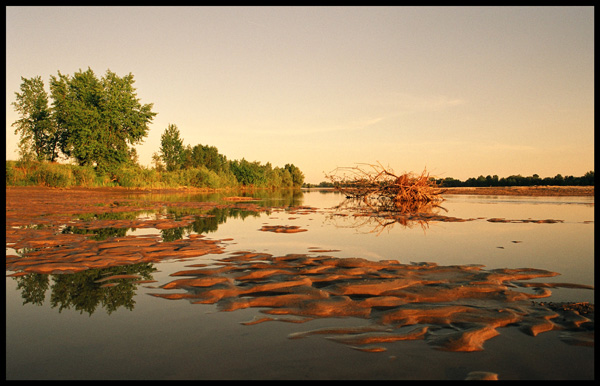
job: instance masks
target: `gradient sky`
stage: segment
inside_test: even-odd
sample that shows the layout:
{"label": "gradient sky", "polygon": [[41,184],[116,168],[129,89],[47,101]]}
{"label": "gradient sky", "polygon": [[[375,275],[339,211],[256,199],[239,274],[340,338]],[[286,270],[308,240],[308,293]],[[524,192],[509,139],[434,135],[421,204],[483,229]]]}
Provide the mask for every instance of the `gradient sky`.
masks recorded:
{"label": "gradient sky", "polygon": [[122,76],[132,72],[140,103],[152,103],[157,114],[143,143],[136,146],[141,164],[150,166],[152,153],[159,151],[161,135],[169,124],[176,124],[186,145],[212,145],[229,159],[244,159],[282,167],[291,162],[304,172],[306,183],[320,183],[334,168],[379,162],[397,173],[428,171],[432,176],[465,179],[481,175],[553,177],[557,174],[581,176],[594,168],[594,7],[6,7],[6,159],[17,159],[17,137],[11,124],[19,118],[12,105],[23,77],[41,76],[49,92],[50,75],[71,74],[90,67],[100,79],[108,69]]}

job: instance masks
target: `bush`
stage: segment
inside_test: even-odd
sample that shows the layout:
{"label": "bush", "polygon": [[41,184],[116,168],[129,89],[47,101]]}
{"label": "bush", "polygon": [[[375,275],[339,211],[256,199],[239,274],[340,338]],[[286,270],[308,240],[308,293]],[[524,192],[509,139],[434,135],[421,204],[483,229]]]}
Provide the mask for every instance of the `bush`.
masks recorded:
{"label": "bush", "polygon": [[6,186],[25,186],[33,184],[27,179],[27,168],[23,166],[20,162],[14,161],[6,161]]}
{"label": "bush", "polygon": [[73,186],[90,187],[110,187],[119,186],[131,188],[173,188],[185,186],[191,187],[216,189],[223,188],[236,188],[244,185],[263,188],[285,188],[294,186],[293,177],[287,168],[272,168],[270,164],[261,165],[257,162],[250,163],[246,161],[236,162],[233,170],[228,167],[218,171],[213,170],[204,165],[172,171],[162,171],[133,164],[123,164],[106,171],[89,166],[43,162],[30,160],[10,161],[6,160],[6,186],[29,186],[34,185],[56,187],[69,187]]}
{"label": "bush", "polygon": [[165,171],[160,174],[160,180],[163,187],[176,187],[180,185],[179,182],[180,176],[179,178],[179,173],[176,171]]}
{"label": "bush", "polygon": [[140,182],[140,177],[139,170],[126,166],[124,166],[117,169],[115,173],[116,182],[119,186],[126,187],[136,187],[140,186],[141,180]]}
{"label": "bush", "polygon": [[51,187],[68,187],[73,185],[73,177],[69,165],[64,165],[52,163],[39,163],[37,168],[30,174],[29,180],[38,185],[43,185]]}
{"label": "bush", "polygon": [[74,185],[78,186],[87,187],[91,187],[95,185],[97,177],[96,173],[92,167],[86,166],[80,166],[72,165],[71,169],[74,179]]}

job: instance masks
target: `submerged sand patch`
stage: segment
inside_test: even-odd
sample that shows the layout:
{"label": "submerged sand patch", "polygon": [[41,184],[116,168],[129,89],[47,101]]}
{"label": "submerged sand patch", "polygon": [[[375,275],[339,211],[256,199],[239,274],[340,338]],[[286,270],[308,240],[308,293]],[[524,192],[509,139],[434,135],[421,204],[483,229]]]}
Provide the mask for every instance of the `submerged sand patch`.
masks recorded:
{"label": "submerged sand patch", "polygon": [[273,225],[272,225],[263,225],[260,230],[262,231],[278,233],[293,233],[304,232],[308,230],[297,226]]}
{"label": "submerged sand patch", "polygon": [[[550,295],[549,287],[592,288],[569,283],[525,283],[521,281],[559,275],[554,272],[530,268],[485,270],[482,266],[439,266],[433,263],[402,264],[394,260],[376,262],[358,258],[340,258],[302,254],[290,254],[283,256],[241,251],[221,260],[220,268],[203,268],[175,273],[171,276],[186,276],[191,278],[177,279],[162,286],[164,290],[186,290],[176,294],[165,292],[151,295],[168,299],[187,299],[194,304],[216,304],[221,311],[231,311],[252,307],[258,308],[267,316],[243,323],[249,325],[271,321],[280,321],[300,323],[317,318],[333,318],[356,317],[365,319],[372,324],[361,328],[349,329],[345,327],[304,331],[288,336],[293,339],[315,335],[323,335],[328,339],[365,352],[381,352],[387,350],[383,344],[406,340],[423,340],[439,350],[462,352],[482,351],[486,341],[499,335],[499,329],[512,326],[531,336],[553,330],[562,330],[569,333],[563,340],[567,343],[589,345],[591,330],[593,339],[593,313],[583,316],[575,310],[556,311],[533,301]],[[525,287],[530,291],[518,291]]]}

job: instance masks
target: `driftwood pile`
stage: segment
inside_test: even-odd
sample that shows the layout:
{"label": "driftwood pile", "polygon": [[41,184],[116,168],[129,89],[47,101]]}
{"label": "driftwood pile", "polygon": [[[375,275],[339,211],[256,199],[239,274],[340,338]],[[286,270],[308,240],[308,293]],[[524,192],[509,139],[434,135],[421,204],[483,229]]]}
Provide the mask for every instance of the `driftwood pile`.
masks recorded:
{"label": "driftwood pile", "polygon": [[444,201],[441,195],[443,191],[437,187],[435,180],[425,171],[418,175],[411,173],[405,173],[398,175],[380,165],[363,164],[361,166],[337,168],[331,174],[326,176],[334,185],[335,189],[345,194],[346,198],[357,204],[363,204],[373,210],[380,211],[389,211],[405,213],[414,213],[428,210],[438,202]]}

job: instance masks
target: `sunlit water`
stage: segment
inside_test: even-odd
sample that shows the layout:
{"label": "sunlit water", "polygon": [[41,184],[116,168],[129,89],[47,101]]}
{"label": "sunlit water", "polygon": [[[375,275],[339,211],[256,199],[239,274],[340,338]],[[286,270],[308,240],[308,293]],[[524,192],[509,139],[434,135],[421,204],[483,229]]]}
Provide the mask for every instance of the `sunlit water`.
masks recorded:
{"label": "sunlit water", "polygon": [[[461,222],[431,221],[426,224],[394,224],[384,227],[350,216],[338,216],[333,208],[344,199],[334,192],[308,191],[294,204],[317,209],[295,213],[279,210],[243,217],[228,217],[213,231],[204,233],[207,238],[224,241],[225,254],[209,255],[182,261],[174,260],[153,264],[152,283],[136,285],[130,306],[108,311],[108,305],[100,305],[92,313],[57,307],[50,288],[36,304],[25,302],[23,288],[17,288],[18,278],[6,277],[6,329],[7,379],[321,379],[325,378],[370,379],[462,379],[470,371],[502,369],[504,378],[536,379],[540,377],[539,362],[498,343],[499,338],[490,340],[483,352],[470,354],[436,353],[440,366],[429,364],[431,352],[422,349],[422,342],[402,342],[383,354],[369,354],[348,349],[323,339],[289,340],[286,336],[297,331],[330,326],[327,320],[313,320],[305,326],[292,323],[266,323],[250,326],[240,324],[254,318],[260,310],[246,309],[230,312],[219,312],[214,305],[191,304],[184,300],[171,301],[147,295],[174,278],[169,275],[198,263],[213,264],[230,252],[241,251],[264,252],[276,256],[292,253],[309,254],[316,250],[327,250],[317,253],[338,257],[357,257],[375,261],[394,259],[407,264],[411,262],[433,262],[439,265],[482,265],[488,268],[535,268],[558,272],[559,276],[537,280],[594,285],[594,197],[526,197],[458,195],[446,197],[440,214],[470,220]],[[553,288],[551,297],[543,301],[594,302],[594,290]],[[592,351],[562,344],[560,354],[547,354],[554,349],[541,343],[536,349],[551,356],[569,355],[576,361],[582,357],[584,375],[590,374],[585,364]],[[263,225],[295,225],[308,231],[288,234],[259,231]],[[547,379],[572,377],[569,368],[546,369]],[[563,220],[555,223],[515,222],[489,222],[493,218],[512,220]],[[336,325],[364,325],[364,321],[346,317]],[[516,342],[536,338],[516,336],[507,331],[503,339]],[[158,233],[157,229],[134,229],[126,234],[134,235]],[[518,360],[522,368],[516,369],[510,360]],[[182,231],[183,238],[191,232]]]}

